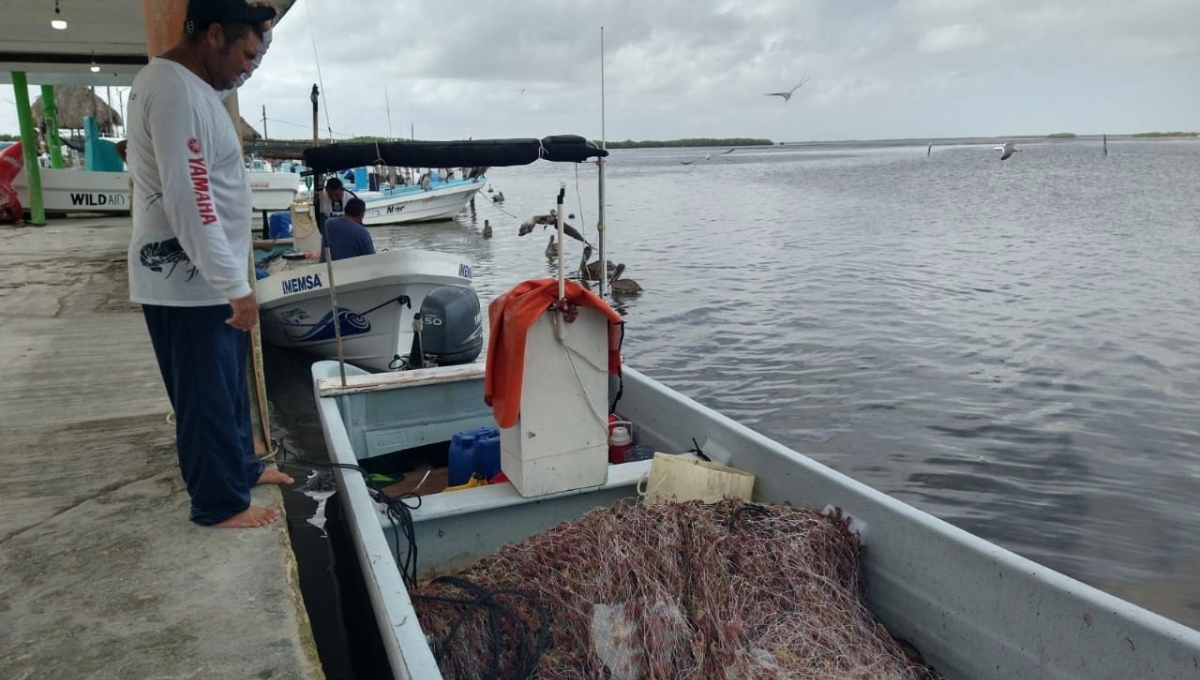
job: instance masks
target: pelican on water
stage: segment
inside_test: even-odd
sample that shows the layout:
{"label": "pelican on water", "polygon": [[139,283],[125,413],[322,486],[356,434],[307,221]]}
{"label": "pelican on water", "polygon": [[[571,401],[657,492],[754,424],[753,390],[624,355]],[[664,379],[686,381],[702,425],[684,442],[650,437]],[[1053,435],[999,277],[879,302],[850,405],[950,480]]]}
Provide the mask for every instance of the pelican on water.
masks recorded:
{"label": "pelican on water", "polygon": [[609,283],[609,288],[613,295],[636,295],[641,293],[643,289],[637,282],[631,279],[623,279],[621,277],[625,269],[625,264],[618,264]]}

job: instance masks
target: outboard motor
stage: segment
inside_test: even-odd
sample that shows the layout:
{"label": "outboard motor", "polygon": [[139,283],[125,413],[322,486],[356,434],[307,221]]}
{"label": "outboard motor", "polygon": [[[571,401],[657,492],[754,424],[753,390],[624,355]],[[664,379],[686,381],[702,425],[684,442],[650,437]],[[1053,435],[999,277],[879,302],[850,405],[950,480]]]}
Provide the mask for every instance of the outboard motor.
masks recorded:
{"label": "outboard motor", "polygon": [[473,362],[482,352],[483,338],[480,303],[477,295],[473,289],[459,286],[443,286],[433,290],[424,299],[420,308],[418,330],[414,334],[413,343],[405,367],[409,369],[441,365],[455,365]]}

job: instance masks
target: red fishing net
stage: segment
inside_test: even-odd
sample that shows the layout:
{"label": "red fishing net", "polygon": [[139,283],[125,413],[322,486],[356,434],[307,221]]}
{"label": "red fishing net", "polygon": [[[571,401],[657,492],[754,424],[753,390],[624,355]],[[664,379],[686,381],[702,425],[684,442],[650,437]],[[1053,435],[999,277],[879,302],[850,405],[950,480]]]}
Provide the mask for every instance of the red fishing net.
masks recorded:
{"label": "red fishing net", "polygon": [[925,679],[938,677],[908,654],[866,608],[860,572],[860,545],[844,517],[791,506],[751,504],[731,499],[717,504],[620,502],[501,549],[454,576],[423,583],[414,594],[415,605],[445,678],[664,679],[697,678],[725,680],[787,678]]}

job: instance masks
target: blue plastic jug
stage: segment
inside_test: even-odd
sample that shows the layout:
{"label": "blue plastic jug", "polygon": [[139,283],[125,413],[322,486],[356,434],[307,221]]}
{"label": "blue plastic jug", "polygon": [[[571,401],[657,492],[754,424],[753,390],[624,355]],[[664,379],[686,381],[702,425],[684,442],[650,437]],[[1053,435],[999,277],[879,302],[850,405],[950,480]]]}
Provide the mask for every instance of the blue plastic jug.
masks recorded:
{"label": "blue plastic jug", "polygon": [[292,238],[292,221],[290,211],[280,211],[269,214],[268,223],[269,237],[272,239]]}
{"label": "blue plastic jug", "polygon": [[448,458],[448,486],[456,486],[467,483],[474,473],[478,473],[485,479],[489,479],[500,472],[500,433],[497,427],[482,427],[454,434],[451,440]]}

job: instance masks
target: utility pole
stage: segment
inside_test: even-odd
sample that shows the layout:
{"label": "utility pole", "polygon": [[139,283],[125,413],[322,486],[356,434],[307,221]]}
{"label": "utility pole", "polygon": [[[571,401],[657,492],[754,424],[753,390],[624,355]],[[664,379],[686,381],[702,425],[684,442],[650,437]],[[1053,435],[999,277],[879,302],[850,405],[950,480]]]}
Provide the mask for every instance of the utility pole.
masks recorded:
{"label": "utility pole", "polygon": [[319,90],[317,84],[313,84],[310,96],[312,107],[312,118],[313,140],[314,147],[319,145],[318,112]]}
{"label": "utility pole", "polygon": [[267,118],[266,114],[265,103],[262,107],[263,133],[264,141],[270,138],[267,131]]}

